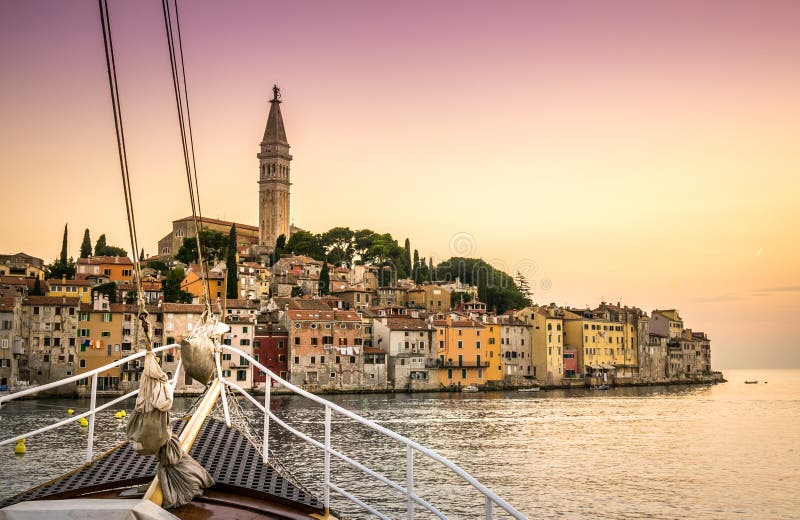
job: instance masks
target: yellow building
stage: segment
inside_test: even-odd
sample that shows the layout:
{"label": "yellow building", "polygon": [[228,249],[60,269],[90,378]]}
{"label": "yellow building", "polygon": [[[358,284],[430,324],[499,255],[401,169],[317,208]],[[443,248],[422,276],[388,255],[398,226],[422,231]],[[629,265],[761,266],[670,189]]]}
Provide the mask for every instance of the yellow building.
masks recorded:
{"label": "yellow building", "polygon": [[[547,385],[561,385],[565,376],[564,367],[564,324],[561,310],[554,306],[544,307],[535,306],[525,308],[515,313],[516,317],[524,321],[530,329],[532,345],[533,368],[532,374],[539,383]],[[575,376],[575,374],[568,374],[568,376]]]}
{"label": "yellow building", "polygon": [[[78,342],[77,355],[78,362],[77,375],[82,374],[117,360],[121,359],[121,353],[123,318],[127,306],[123,304],[109,304],[106,295],[97,294],[92,304],[81,303],[78,322],[77,338]],[[111,390],[118,389],[121,371],[120,366],[99,374],[97,390]],[[78,382],[79,393],[88,392],[91,386],[91,378],[87,378]]]}
{"label": "yellow building", "polygon": [[[203,285],[201,277],[199,273],[201,268],[194,266],[188,270],[180,286],[181,290],[190,293],[196,298],[198,302],[202,302],[203,290]],[[210,300],[221,299],[225,297],[225,276],[221,271],[215,270],[209,270],[207,278],[207,282]]]}
{"label": "yellow building", "polygon": [[457,316],[448,315],[444,319],[434,320],[436,346],[439,359],[439,383],[446,387],[454,387],[472,385],[482,386],[490,382],[502,381],[504,371],[500,345],[500,326],[496,324],[487,324]]}
{"label": "yellow building", "polygon": [[586,309],[572,309],[564,311],[565,346],[577,349],[578,359],[578,368],[584,375],[597,377],[599,382],[609,382],[611,376],[616,376],[617,365],[624,365],[631,360],[631,340],[635,341],[635,332],[632,325],[609,321],[603,314]]}
{"label": "yellow building", "polygon": [[51,279],[48,282],[49,289],[46,296],[63,297],[78,297],[81,303],[92,304],[92,282],[88,280],[68,280],[63,276],[61,280]]}

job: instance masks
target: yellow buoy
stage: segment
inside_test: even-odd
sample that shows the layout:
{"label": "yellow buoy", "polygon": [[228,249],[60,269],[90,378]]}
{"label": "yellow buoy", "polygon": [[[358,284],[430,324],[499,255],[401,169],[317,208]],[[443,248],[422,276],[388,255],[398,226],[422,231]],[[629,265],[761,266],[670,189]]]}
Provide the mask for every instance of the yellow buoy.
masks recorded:
{"label": "yellow buoy", "polygon": [[73,415],[74,413],[74,409],[70,408],[67,410],[67,414],[69,415]]}
{"label": "yellow buoy", "polygon": [[121,410],[115,413],[115,417],[118,419],[121,419],[125,417],[126,416],[126,412],[123,410]]}
{"label": "yellow buoy", "polygon": [[126,415],[127,415],[125,410],[120,410],[119,412],[121,416],[122,417],[126,417]]}
{"label": "yellow buoy", "polygon": [[21,439],[16,442],[15,450],[14,448],[14,453],[18,455],[22,455],[26,453],[26,450],[25,439]]}
{"label": "yellow buoy", "polygon": [[80,417],[82,418],[78,419],[78,424],[83,427],[89,426],[88,425],[88,420],[84,417]]}

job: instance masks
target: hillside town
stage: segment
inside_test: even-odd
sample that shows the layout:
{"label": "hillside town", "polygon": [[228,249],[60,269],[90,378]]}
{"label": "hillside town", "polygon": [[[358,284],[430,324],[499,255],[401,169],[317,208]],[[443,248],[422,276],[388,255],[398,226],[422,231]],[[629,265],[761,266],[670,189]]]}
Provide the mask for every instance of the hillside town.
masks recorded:
{"label": "hillside town", "polygon": [[[231,330],[222,340],[248,354],[282,378],[311,391],[420,391],[457,390],[472,385],[488,390],[534,386],[559,387],[702,381],[711,376],[710,341],[706,334],[686,327],[678,309],[645,310],[603,302],[593,308],[574,308],[535,304],[499,314],[477,299],[478,287],[454,281],[415,284],[402,278],[389,287],[379,286],[376,267],[333,268],[329,294],[318,294],[320,262],[304,256],[285,255],[271,268],[248,262],[238,264],[238,299],[224,298],[222,268],[212,268],[209,279],[215,309]],[[124,303],[133,285],[133,263],[127,256],[78,258],[75,278],[46,279],[43,260],[20,253],[0,256],[0,391],[38,385],[88,371],[120,359],[145,347],[136,304]],[[162,275],[149,267],[142,271],[154,347],[177,343],[199,324],[204,307],[200,302],[197,266],[191,266],[181,284],[193,297],[193,303],[165,303]],[[263,392],[266,378],[244,358],[225,353],[222,360],[223,376],[248,390]],[[138,360],[105,372],[98,380],[98,390],[124,393],[136,387],[142,367]],[[160,362],[170,377],[176,370],[180,349],[163,351]],[[186,377],[180,377],[176,392],[199,393],[203,387]],[[114,296],[93,289],[111,283],[117,287]],[[80,395],[87,391],[85,379],[69,390]],[[471,295],[470,301],[452,301],[452,294]],[[302,288],[303,296],[292,296],[292,288]]]}
{"label": "hillside town", "polygon": [[[141,305],[149,313],[154,347],[176,344],[198,326],[207,304],[231,328],[224,340],[288,381],[314,392],[341,391],[457,391],[463,388],[575,387],[698,381],[713,379],[709,339],[706,333],[687,328],[677,309],[653,309],[649,314],[640,308],[601,301],[596,307],[577,308],[532,302],[523,277],[515,280],[478,259],[457,258],[439,267],[411,250],[408,238],[403,248],[389,235],[338,227],[318,236],[290,224],[290,156],[277,85],[273,90],[265,132],[259,146],[259,226],[192,215],[175,220],[151,256],[108,245],[102,234],[93,247],[86,229],[78,260],[68,259],[66,226],[60,257],[51,264],[24,253],[0,255],[0,392],[79,375],[144,349],[143,327],[137,318]],[[263,392],[267,378],[244,357],[224,353],[222,375],[245,389]],[[136,387],[142,368],[140,359],[107,371],[98,380],[99,391],[124,393]],[[176,372],[181,353],[178,348],[161,353],[161,365],[170,377]],[[178,376],[177,393],[199,393],[203,388],[186,376]],[[66,391],[85,395],[87,379]]]}

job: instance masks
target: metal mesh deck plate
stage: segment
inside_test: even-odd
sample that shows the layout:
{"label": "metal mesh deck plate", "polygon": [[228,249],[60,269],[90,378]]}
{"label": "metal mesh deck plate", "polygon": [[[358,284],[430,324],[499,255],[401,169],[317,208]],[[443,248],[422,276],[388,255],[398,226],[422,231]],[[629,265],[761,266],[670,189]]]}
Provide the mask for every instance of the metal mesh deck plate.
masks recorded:
{"label": "metal mesh deck plate", "polygon": [[[317,509],[323,507],[319,500],[293,485],[272,467],[263,463],[260,453],[238,430],[227,428],[223,422],[208,418],[203,425],[190,453],[212,476],[217,484],[262,493]],[[130,444],[126,442],[94,461],[64,476],[0,502],[0,508],[25,501],[52,498],[71,494],[78,490],[87,492],[144,483],[154,479],[157,465],[155,456],[142,456],[133,451]],[[176,421],[174,428],[177,434],[184,427],[184,421]]]}

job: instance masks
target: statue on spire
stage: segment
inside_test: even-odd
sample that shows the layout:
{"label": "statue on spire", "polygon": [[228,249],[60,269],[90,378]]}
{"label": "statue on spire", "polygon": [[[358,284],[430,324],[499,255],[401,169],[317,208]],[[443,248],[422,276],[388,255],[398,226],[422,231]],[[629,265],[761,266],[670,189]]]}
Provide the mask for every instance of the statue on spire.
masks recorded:
{"label": "statue on spire", "polygon": [[273,97],[272,102],[279,102],[280,94],[280,90],[278,86],[277,88],[277,84],[274,84],[273,89]]}

